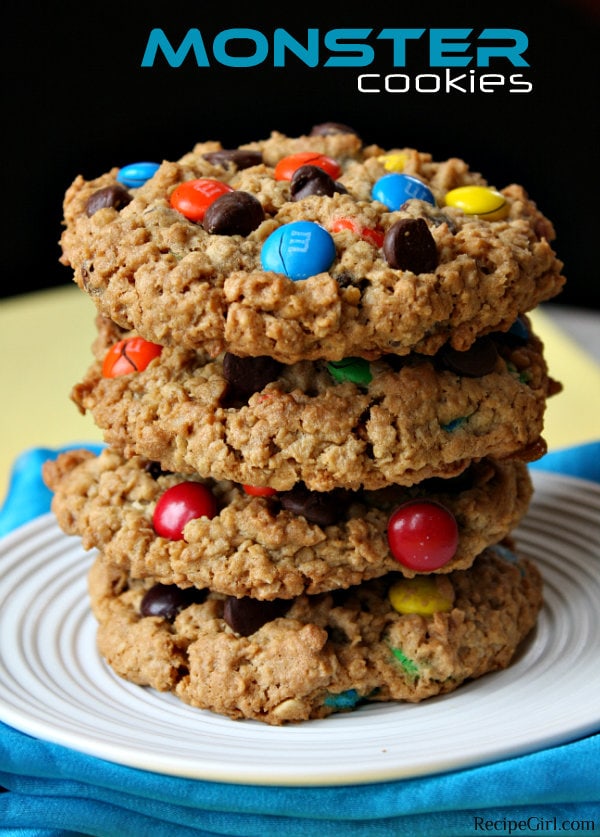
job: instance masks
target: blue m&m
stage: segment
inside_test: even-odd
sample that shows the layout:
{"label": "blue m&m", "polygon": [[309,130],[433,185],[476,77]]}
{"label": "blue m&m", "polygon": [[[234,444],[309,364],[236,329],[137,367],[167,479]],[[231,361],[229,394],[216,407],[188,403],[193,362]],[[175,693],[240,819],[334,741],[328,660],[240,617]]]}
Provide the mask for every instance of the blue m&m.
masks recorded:
{"label": "blue m&m", "polygon": [[265,241],[261,251],[261,263],[264,269],[284,274],[293,280],[302,280],[327,270],[335,259],[336,251],[332,236],[317,223],[308,221],[295,221],[278,227]]}
{"label": "blue m&m", "polygon": [[141,186],[154,175],[160,166],[160,164],[152,162],[137,162],[125,166],[120,169],[117,175],[117,181],[130,188],[135,188]]}
{"label": "blue m&m", "polygon": [[392,211],[400,209],[405,202],[411,199],[415,199],[428,202],[435,205],[435,197],[429,188],[420,180],[413,176],[401,173],[393,172],[383,176],[373,184],[371,195],[373,199],[379,201]]}
{"label": "blue m&m", "polygon": [[523,342],[527,342],[530,336],[528,328],[525,322],[522,317],[518,317],[509,330],[508,334],[517,339]]}
{"label": "blue m&m", "polygon": [[350,689],[340,693],[331,693],[326,696],[323,704],[328,707],[340,710],[349,709],[353,708],[361,701],[361,697],[356,689]]}

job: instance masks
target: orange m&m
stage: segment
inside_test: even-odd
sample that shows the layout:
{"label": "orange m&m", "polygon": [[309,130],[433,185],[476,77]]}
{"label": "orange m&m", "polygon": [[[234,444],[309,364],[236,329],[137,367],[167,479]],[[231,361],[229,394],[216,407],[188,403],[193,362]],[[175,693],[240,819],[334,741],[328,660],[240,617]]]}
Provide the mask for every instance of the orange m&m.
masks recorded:
{"label": "orange m&m", "polygon": [[337,218],[332,223],[330,228],[333,233],[343,230],[349,230],[379,248],[382,247],[384,239],[384,231],[375,228],[361,227],[354,219],[348,218]]}
{"label": "orange m&m", "polygon": [[201,222],[209,206],[219,197],[226,193],[234,191],[230,186],[218,180],[207,178],[201,178],[180,183],[171,193],[170,200],[171,207],[181,213],[188,219],[195,222]]}
{"label": "orange m&m", "polygon": [[291,179],[295,171],[302,166],[307,165],[311,165],[320,168],[335,180],[341,173],[341,167],[335,160],[325,155],[315,152],[307,151],[305,152],[299,152],[285,157],[280,160],[275,167],[275,179],[282,181]]}
{"label": "orange m&m", "polygon": [[112,378],[144,370],[152,360],[161,354],[162,346],[148,341],[140,337],[131,337],[117,342],[110,348],[104,358],[102,369],[103,377]]}

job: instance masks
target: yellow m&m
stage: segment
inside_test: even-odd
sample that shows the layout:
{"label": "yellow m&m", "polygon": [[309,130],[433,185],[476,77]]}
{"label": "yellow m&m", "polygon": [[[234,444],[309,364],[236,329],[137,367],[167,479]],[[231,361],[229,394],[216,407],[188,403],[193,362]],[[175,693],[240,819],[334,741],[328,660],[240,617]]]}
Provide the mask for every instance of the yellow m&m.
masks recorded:
{"label": "yellow m&m", "polygon": [[448,192],[445,197],[445,205],[457,208],[469,215],[477,215],[483,217],[487,220],[500,220],[508,215],[509,207],[505,198],[501,193],[490,187],[471,185],[456,188]]}
{"label": "yellow m&m", "polygon": [[403,172],[406,163],[407,155],[399,152],[400,153],[392,153],[379,156],[377,161],[381,162],[386,170],[392,172]]}
{"label": "yellow m&m", "polygon": [[448,591],[443,589],[444,584],[438,584],[434,578],[418,576],[410,579],[406,578],[393,583],[388,592],[388,597],[393,608],[398,612],[404,614],[413,614],[428,616],[438,612],[447,612],[451,610],[453,605],[451,587]]}

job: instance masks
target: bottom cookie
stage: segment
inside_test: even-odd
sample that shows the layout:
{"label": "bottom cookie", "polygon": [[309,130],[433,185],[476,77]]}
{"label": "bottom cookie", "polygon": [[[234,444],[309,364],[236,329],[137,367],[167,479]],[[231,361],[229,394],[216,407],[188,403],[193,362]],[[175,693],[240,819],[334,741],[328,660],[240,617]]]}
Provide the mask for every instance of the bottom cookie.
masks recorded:
{"label": "bottom cookie", "polygon": [[470,569],[439,576],[421,576],[410,580],[394,573],[344,591],[268,602],[230,597],[206,591],[153,584],[151,580],[134,579],[99,555],[89,574],[90,598],[98,624],[99,652],[118,675],[139,685],[172,692],[188,704],[237,719],[256,719],[274,725],[324,717],[372,701],[418,701],[455,690],[461,683],[508,666],[519,644],[534,627],[542,602],[542,581],[538,569],[503,545],[486,550]]}

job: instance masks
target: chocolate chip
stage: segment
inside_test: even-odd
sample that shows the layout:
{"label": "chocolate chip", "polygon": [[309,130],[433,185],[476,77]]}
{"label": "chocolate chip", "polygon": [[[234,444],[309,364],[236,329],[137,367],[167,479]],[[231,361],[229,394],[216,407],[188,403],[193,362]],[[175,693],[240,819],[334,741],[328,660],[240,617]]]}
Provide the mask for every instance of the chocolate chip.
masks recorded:
{"label": "chocolate chip", "polygon": [[480,377],[490,373],[494,370],[498,356],[498,352],[494,341],[489,337],[480,337],[467,351],[459,351],[447,345],[440,350],[436,357],[443,367],[464,377]]}
{"label": "chocolate chip", "polygon": [[163,469],[159,462],[155,461],[151,461],[146,464],[145,467],[146,472],[155,480],[162,476],[168,475],[173,472]]}
{"label": "chocolate chip", "polygon": [[225,353],[223,361],[223,374],[226,380],[239,392],[248,396],[255,392],[261,391],[268,383],[278,378],[282,366],[279,362],[268,356],[248,357],[240,357],[230,353]]}
{"label": "chocolate chip", "polygon": [[290,182],[290,187],[291,197],[293,201],[299,200],[312,195],[331,196],[335,193],[348,193],[343,185],[336,182],[322,169],[317,166],[309,165],[305,165],[298,168],[294,173]]}
{"label": "chocolate chip", "polygon": [[146,592],[141,602],[140,611],[143,617],[153,616],[164,618],[172,623],[179,612],[194,603],[202,603],[206,597],[207,591],[192,587],[184,589],[173,585],[157,584]]}
{"label": "chocolate chip", "polygon": [[364,279],[357,280],[356,276],[350,271],[344,270],[334,276],[335,280],[340,288],[344,288],[354,286],[358,287],[362,290],[368,286],[368,280]]}
{"label": "chocolate chip", "polygon": [[257,228],[264,219],[264,211],[258,199],[249,193],[237,190],[222,195],[210,204],[204,215],[203,224],[204,229],[211,234],[224,235],[240,235],[245,236]]}
{"label": "chocolate chip", "polygon": [[[385,354],[382,359],[391,367],[394,372],[398,372],[405,366],[410,362],[410,357],[390,354]],[[418,356],[415,352],[414,357]]]}
{"label": "chocolate chip", "polygon": [[308,522],[323,526],[332,525],[342,517],[345,509],[345,492],[341,491],[321,492],[311,491],[302,483],[298,483],[289,491],[280,493],[279,500],[283,509],[304,517]]}
{"label": "chocolate chip", "polygon": [[202,157],[212,164],[221,166],[228,167],[230,163],[234,164],[239,170],[251,167],[262,163],[263,159],[261,152],[241,149],[223,149],[212,152],[203,153]]}
{"label": "chocolate chip", "polygon": [[456,234],[458,227],[454,220],[448,215],[441,211],[438,207],[430,205],[426,202],[422,202],[421,211],[434,226],[438,227],[445,223],[448,227],[451,234]]}
{"label": "chocolate chip", "polygon": [[252,634],[265,624],[285,614],[291,606],[291,601],[280,599],[269,601],[264,601],[248,597],[238,598],[231,596],[225,599],[223,617],[226,623],[237,633],[243,636],[248,636]]}
{"label": "chocolate chip", "polygon": [[423,490],[426,494],[432,494],[442,493],[455,495],[467,491],[473,487],[474,479],[473,468],[468,468],[460,474],[450,478],[434,477],[428,478],[419,483],[419,488]]}
{"label": "chocolate chip", "polygon": [[383,246],[384,255],[388,263],[392,268],[410,271],[414,273],[428,273],[434,271],[438,263],[438,255],[436,243],[425,220],[421,218],[405,218],[398,221],[392,225],[385,235]]}
{"label": "chocolate chip", "polygon": [[342,133],[352,134],[356,135],[356,131],[351,127],[342,123],[333,122],[329,121],[315,125],[311,128],[310,136],[324,136]]}
{"label": "chocolate chip", "polygon": [[90,217],[100,209],[112,207],[118,211],[131,202],[132,197],[126,189],[118,184],[114,184],[98,190],[89,196],[85,208],[86,214]]}

